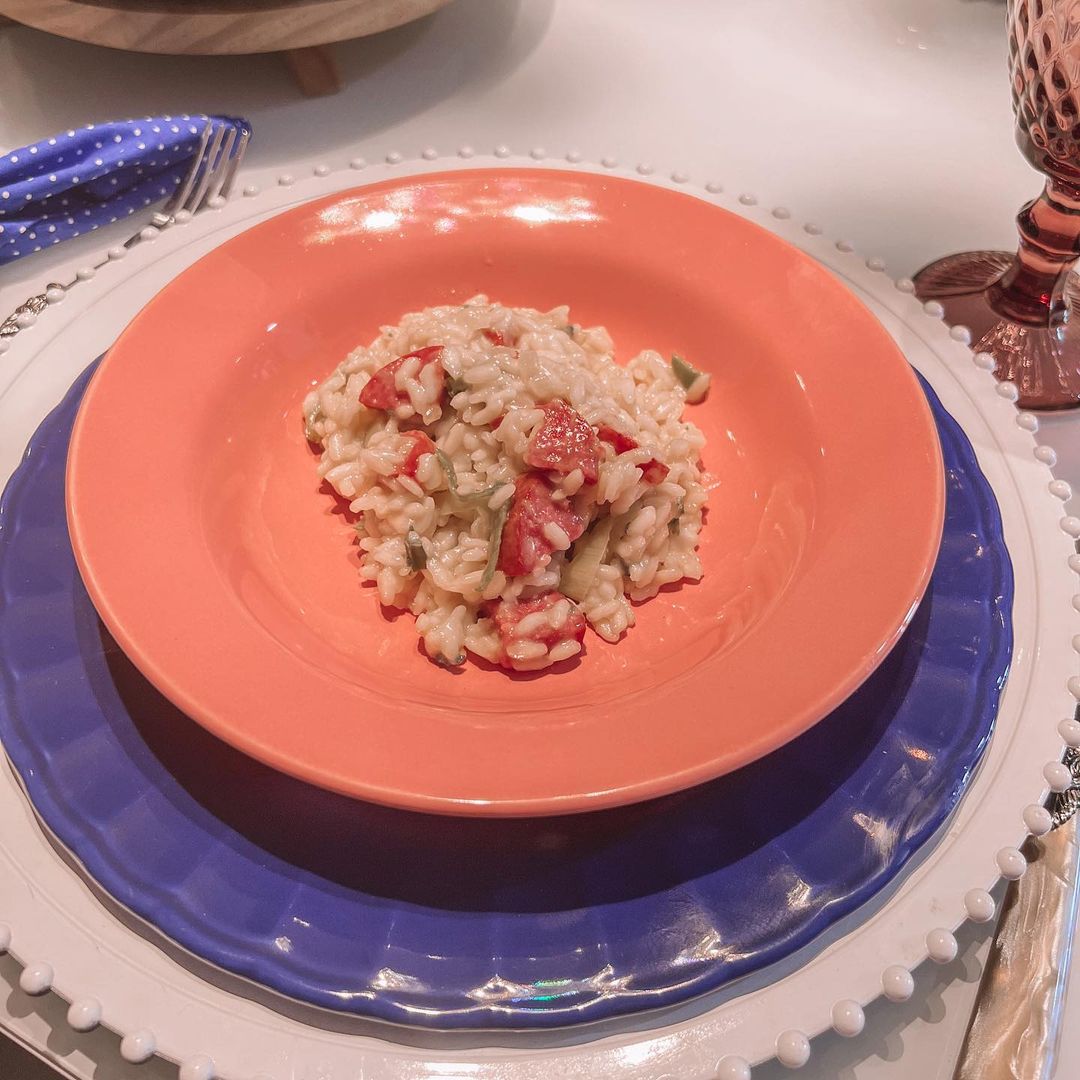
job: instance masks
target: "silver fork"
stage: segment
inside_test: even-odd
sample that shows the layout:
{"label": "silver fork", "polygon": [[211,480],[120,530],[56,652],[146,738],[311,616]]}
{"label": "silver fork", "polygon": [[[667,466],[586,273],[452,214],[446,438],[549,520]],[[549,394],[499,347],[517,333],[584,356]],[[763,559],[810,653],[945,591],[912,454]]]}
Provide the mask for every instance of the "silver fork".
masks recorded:
{"label": "silver fork", "polygon": [[[149,225],[160,231],[177,222],[184,222],[207,205],[218,206],[228,198],[250,138],[250,130],[245,126],[238,134],[236,126],[211,121],[205,127],[188,172],[175,192],[163,207],[153,213]],[[47,285],[46,292],[32,297],[22,304],[0,324],[0,340],[10,339],[48,307],[50,294],[54,297],[56,290],[66,291],[76,283],[76,279],[64,284],[52,282]],[[142,239],[145,224],[122,244],[128,250]],[[95,270],[108,263],[107,259],[95,265]]]}

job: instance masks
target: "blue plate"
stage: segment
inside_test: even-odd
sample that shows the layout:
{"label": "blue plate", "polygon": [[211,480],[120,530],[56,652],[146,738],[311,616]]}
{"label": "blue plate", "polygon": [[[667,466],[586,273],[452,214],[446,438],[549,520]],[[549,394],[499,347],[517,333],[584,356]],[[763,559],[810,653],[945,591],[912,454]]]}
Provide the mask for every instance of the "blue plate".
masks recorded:
{"label": "blue plate", "polygon": [[[197,956],[289,996],[331,1009],[433,1027],[541,1027],[574,1023],[668,1005],[724,984],[793,953],[890,882],[953,810],[991,732],[1011,653],[1012,576],[994,497],[962,432],[928,389],[943,444],[947,475],[947,511],[943,544],[928,594],[895,651],[853,697],[799,739],[739,772],[680,794],[626,808],[573,817],[506,821],[431,817],[351,801],[277,773],[225,746],[175,709],[145,681],[103,630],[77,574],[65,523],[64,467],[71,426],[89,371],[39,429],[0,503],[0,737],[42,818],[109,894]],[[168,522],[148,522],[161,536],[168,544]]]}

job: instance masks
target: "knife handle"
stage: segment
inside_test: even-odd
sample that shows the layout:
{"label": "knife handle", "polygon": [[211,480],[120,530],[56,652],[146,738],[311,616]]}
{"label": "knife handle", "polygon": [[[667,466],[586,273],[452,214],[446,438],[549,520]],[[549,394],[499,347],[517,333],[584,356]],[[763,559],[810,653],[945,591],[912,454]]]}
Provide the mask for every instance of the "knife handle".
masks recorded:
{"label": "knife handle", "polygon": [[1022,849],[1029,865],[1022,879],[1010,883],[1005,894],[999,926],[990,947],[976,1002],[954,1073],[954,1080],[1052,1080],[1057,1054],[1077,910],[1078,820],[1075,816],[1041,838],[1029,838]]}

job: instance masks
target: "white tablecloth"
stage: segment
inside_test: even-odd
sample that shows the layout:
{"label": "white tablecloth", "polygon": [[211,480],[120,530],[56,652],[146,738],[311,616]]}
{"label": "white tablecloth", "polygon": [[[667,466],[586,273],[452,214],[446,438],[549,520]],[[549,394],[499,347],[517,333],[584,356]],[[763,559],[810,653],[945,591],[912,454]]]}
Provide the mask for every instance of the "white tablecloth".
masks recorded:
{"label": "white tablecloth", "polygon": [[[276,56],[231,59],[134,56],[67,42],[20,28],[0,29],[0,151],[84,123],[157,112],[216,111],[249,116],[256,130],[246,169],[258,183],[357,153],[417,155],[428,146],[446,152],[463,143],[562,153],[574,147],[594,161],[605,155],[719,181],[731,192],[750,192],[885,260],[890,274],[909,275],[934,256],[965,248],[1014,246],[1013,215],[1040,185],[1014,147],[1005,63],[1004,5],[996,0],[481,0],[457,0],[434,17],[374,38],[334,47],[347,85],[330,99],[301,100]],[[906,1007],[879,1002],[868,1011],[868,1031],[853,1043],[825,1036],[803,1074],[809,1079],[891,1080],[949,1078],[977,982],[988,932],[968,927],[956,963],[920,974],[920,994]],[[14,264],[0,274],[0,315],[120,238],[98,233]],[[122,1064],[108,1033],[82,1036],[52,1034],[52,1052],[94,1059],[99,1080],[121,1080],[137,1070]],[[12,990],[18,969],[0,963],[0,1012],[18,1010],[46,1035],[63,1010]],[[1080,414],[1046,420],[1043,435],[1062,457],[1058,475],[1080,484]],[[1080,997],[1071,1000],[1059,1076],[1080,1076]],[[36,1080],[30,1059],[0,1039],[0,1076]],[[778,1080],[789,1073],[774,1063],[755,1071],[755,1080]],[[139,1077],[176,1075],[160,1063],[137,1069]]]}

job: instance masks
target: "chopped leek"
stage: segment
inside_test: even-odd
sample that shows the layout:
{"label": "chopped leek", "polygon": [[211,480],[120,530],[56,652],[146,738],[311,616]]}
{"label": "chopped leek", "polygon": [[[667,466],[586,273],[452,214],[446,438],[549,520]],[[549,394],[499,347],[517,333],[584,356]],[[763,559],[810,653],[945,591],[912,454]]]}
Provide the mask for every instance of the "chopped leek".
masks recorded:
{"label": "chopped leek", "polygon": [[671,360],[671,366],[674,374],[684,388],[688,388],[701,373],[690,364],[684,358],[677,354],[673,354]]}
{"label": "chopped leek", "polygon": [[696,369],[683,358],[677,354],[673,354],[671,360],[672,372],[687,392],[687,401],[693,405],[703,400],[708,391],[711,376]]}
{"label": "chopped leek", "polygon": [[512,497],[501,504],[498,509],[492,512],[492,522],[488,558],[480,582],[479,590],[481,594],[490,584],[496,571],[501,545],[501,538],[513,498]]}
{"label": "chopped leek", "polygon": [[630,523],[636,516],[643,504],[641,499],[634,502],[627,511],[612,518],[612,539],[617,542],[618,540],[622,539]]}
{"label": "chopped leek", "polygon": [[420,537],[410,524],[409,529],[404,540],[406,562],[411,572],[416,572],[425,568],[427,563],[427,555]]}
{"label": "chopped leek", "polygon": [[580,603],[594,585],[602,561],[606,553],[614,524],[613,519],[609,516],[599,522],[579,544],[572,560],[565,564],[558,591]]}

